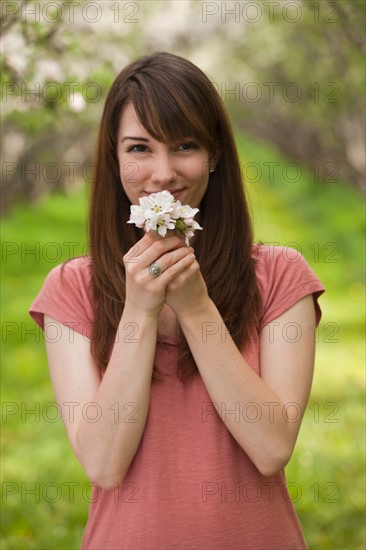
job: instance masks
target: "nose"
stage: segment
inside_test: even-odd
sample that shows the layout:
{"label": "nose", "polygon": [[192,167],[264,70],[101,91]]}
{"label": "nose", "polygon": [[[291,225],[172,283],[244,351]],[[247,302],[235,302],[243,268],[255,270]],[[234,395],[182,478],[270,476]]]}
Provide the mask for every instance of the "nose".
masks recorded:
{"label": "nose", "polygon": [[161,152],[156,158],[152,169],[151,178],[151,183],[164,187],[172,182],[176,181],[177,176],[173,160],[169,154],[169,152]]}

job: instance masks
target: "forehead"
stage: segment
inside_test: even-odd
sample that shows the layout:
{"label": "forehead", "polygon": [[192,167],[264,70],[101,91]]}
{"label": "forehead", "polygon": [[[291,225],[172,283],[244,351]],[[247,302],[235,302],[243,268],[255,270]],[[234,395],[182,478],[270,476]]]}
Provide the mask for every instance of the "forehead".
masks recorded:
{"label": "forehead", "polygon": [[[122,137],[128,132],[135,132],[130,135],[144,135],[149,134],[139,121],[133,104],[129,102],[124,108],[121,114],[119,126],[119,133]],[[134,133],[137,132],[137,134]]]}

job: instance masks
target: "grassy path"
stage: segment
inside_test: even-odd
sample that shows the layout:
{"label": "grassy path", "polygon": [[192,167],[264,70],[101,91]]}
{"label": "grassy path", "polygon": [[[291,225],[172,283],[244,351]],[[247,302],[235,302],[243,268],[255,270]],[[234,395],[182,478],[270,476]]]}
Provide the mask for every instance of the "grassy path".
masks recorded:
{"label": "grassy path", "polygon": [[[241,137],[239,144],[253,212],[257,240],[295,247],[303,254],[328,289],[321,299],[323,318],[319,329],[316,368],[313,388],[295,453],[287,469],[289,488],[302,522],[310,548],[360,549],[365,547],[363,520],[364,406],[364,362],[362,302],[364,294],[363,217],[362,199],[356,192],[337,182],[316,182],[316,172],[291,165],[274,151]],[[42,333],[35,328],[26,311],[49,270],[69,257],[86,252],[86,191],[82,189],[67,197],[57,195],[47,198],[39,205],[18,205],[12,215],[2,221],[2,342],[3,460],[2,464],[3,512],[2,549],[78,549],[86,520],[91,491],[86,476],[69,448],[62,423],[58,418],[48,374]]]}

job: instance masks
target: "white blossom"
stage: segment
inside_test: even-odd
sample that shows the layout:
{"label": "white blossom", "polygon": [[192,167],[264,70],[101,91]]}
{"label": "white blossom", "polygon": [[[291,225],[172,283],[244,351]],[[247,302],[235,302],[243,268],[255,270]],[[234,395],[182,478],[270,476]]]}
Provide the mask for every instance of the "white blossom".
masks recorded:
{"label": "white blossom", "polygon": [[168,191],[163,191],[158,193],[154,193],[139,199],[139,205],[131,205],[130,210],[130,218],[127,223],[134,223],[138,228],[143,228],[148,232],[151,230],[157,231],[160,236],[165,237],[168,230],[172,230],[176,229],[184,234],[187,247],[189,244],[189,239],[194,236],[194,231],[203,229],[193,218],[199,212],[199,208],[192,208],[188,205],[182,205],[180,201],[175,199],[173,195]]}
{"label": "white blossom", "polygon": [[84,98],[81,93],[77,92],[75,92],[69,99],[69,105],[71,110],[78,113],[83,111],[86,107],[86,103]]}
{"label": "white blossom", "polygon": [[35,80],[41,82],[42,84],[47,81],[54,81],[61,82],[65,77],[64,73],[59,63],[54,60],[50,59],[41,59],[37,61],[36,65]]}

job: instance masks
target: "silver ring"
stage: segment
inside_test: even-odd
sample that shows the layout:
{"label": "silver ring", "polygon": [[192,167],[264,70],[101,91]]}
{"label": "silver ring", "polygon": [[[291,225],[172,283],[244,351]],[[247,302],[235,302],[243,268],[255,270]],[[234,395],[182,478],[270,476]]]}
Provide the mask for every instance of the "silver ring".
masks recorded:
{"label": "silver ring", "polygon": [[151,276],[156,277],[157,277],[161,274],[161,270],[157,263],[155,262],[153,262],[149,267],[148,269]]}

